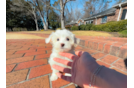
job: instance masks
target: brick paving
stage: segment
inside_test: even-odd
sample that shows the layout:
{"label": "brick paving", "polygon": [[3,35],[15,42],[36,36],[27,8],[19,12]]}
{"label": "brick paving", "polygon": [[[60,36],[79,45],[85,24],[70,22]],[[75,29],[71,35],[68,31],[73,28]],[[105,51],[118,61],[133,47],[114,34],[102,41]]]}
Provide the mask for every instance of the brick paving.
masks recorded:
{"label": "brick paving", "polygon": [[[52,72],[52,71],[49,64],[48,63],[48,59],[51,53],[52,46],[49,44],[45,44],[45,40],[43,39],[7,39],[6,42],[6,84],[7,88],[75,88],[75,86],[74,84],[61,79],[51,82],[49,79]],[[109,68],[114,69],[119,72],[124,74],[127,75],[127,71],[125,66],[124,61],[127,56],[127,39],[125,38],[105,37],[98,37],[80,36],[75,36],[81,39],[79,47],[78,45],[75,50],[82,50],[90,53],[96,60],[98,64],[103,65]],[[33,35],[39,36],[44,38],[50,36],[47,34],[39,34],[31,33],[32,36]],[[30,33],[26,33],[29,34],[31,34]]]}

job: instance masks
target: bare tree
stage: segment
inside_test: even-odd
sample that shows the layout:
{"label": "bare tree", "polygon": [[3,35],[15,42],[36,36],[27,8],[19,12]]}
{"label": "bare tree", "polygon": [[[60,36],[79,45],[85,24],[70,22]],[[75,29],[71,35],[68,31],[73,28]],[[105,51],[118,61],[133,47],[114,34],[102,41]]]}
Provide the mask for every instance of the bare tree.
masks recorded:
{"label": "bare tree", "polygon": [[89,17],[94,14],[98,13],[107,9],[109,5],[109,3],[113,0],[86,0],[84,6],[84,12],[85,12],[83,17],[85,18]]}
{"label": "bare tree", "polygon": [[77,20],[82,18],[82,14],[80,9],[76,8],[74,11],[75,13],[74,14],[75,20]]}
{"label": "bare tree", "polygon": [[35,6],[29,3],[28,4],[28,0],[13,0],[13,5],[11,6],[11,10],[17,11],[21,11],[20,10],[26,13],[23,14],[30,15],[32,17],[35,22],[36,26],[36,30],[38,31],[39,30],[38,25],[37,18],[38,20],[37,11],[37,10]]}
{"label": "bare tree", "polygon": [[95,13],[95,5],[96,3],[95,2],[97,1],[93,0],[89,0],[85,2],[84,7],[84,18],[90,17],[91,15]]}
{"label": "bare tree", "polygon": [[[37,10],[39,12],[40,17],[43,23],[44,30],[47,30],[48,29],[48,10],[49,10],[49,7],[46,6],[48,4],[50,4],[50,0],[42,0],[42,1],[41,0],[29,0],[29,3],[36,7]],[[44,3],[41,2],[43,1]],[[47,18],[45,19],[45,18]],[[47,20],[45,21],[45,20]]]}
{"label": "bare tree", "polygon": [[[49,5],[45,5],[56,10],[60,11],[61,24],[61,28],[64,29],[65,27],[65,21],[64,12],[66,4],[71,1],[76,1],[74,0],[58,0],[58,3],[60,3],[60,9],[58,9]],[[43,2],[44,2],[44,1],[43,0]]]}
{"label": "bare tree", "polygon": [[[33,3],[36,7],[37,5],[37,9],[39,13],[43,23],[44,30],[47,30],[48,28],[48,22],[47,24],[48,21],[45,22],[44,16],[45,14],[45,12],[47,16],[45,17],[48,17],[48,14],[46,13],[47,11],[46,10],[48,9],[44,6],[47,4],[48,4],[48,2],[45,0],[45,4],[40,2],[40,0],[36,0],[33,2],[37,2],[35,4]],[[50,4],[50,0],[49,1]],[[31,3],[32,3],[32,2],[31,1]]]}
{"label": "bare tree", "polygon": [[[72,21],[73,20],[75,20],[74,13],[73,9],[71,5],[67,6],[66,4],[65,15],[64,13],[65,17],[65,23],[68,23]],[[70,12],[69,10],[70,7]],[[68,7],[69,7],[69,8],[68,9]]]}
{"label": "bare tree", "polygon": [[116,3],[114,4],[118,4],[122,2],[126,1],[128,0],[115,0]]}

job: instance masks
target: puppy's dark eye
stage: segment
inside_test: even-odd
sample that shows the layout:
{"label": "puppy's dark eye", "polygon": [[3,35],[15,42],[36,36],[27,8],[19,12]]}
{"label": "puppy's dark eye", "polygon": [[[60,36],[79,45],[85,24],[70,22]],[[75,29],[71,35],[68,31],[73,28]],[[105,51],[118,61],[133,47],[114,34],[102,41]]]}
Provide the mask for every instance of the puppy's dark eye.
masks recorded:
{"label": "puppy's dark eye", "polygon": [[59,38],[56,40],[59,41]]}
{"label": "puppy's dark eye", "polygon": [[67,41],[69,41],[69,38],[67,38]]}

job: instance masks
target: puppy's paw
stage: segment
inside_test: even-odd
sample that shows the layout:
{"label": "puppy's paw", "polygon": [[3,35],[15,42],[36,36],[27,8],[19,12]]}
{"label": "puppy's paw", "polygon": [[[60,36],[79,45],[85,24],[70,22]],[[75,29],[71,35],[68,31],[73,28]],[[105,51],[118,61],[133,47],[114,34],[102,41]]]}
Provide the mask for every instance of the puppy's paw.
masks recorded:
{"label": "puppy's paw", "polygon": [[58,79],[58,77],[55,73],[55,75],[53,75],[50,77],[50,81],[54,81]]}

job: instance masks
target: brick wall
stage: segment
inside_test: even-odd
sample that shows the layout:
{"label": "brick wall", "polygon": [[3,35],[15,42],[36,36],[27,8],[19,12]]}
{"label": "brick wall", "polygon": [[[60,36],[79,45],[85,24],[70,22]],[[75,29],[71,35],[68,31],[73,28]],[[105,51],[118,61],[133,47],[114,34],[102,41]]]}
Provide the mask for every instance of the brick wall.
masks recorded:
{"label": "brick wall", "polygon": [[94,18],[93,23],[95,26],[96,19],[95,20]]}
{"label": "brick wall", "polygon": [[78,26],[78,22],[77,24],[74,25],[77,26]]}
{"label": "brick wall", "polygon": [[[121,8],[117,8],[117,11],[116,9],[115,14],[107,16],[107,22],[112,21],[117,21],[120,9]],[[119,20],[121,20],[122,14],[124,9],[127,9],[127,6],[126,6],[122,8],[121,13]],[[101,18],[97,18],[97,25],[101,24],[102,16]],[[96,20],[95,18],[93,24],[96,24]]]}
{"label": "brick wall", "polygon": [[97,25],[100,24],[101,24],[101,22],[102,18],[97,18]]}
{"label": "brick wall", "polygon": [[[112,21],[117,21],[120,9],[118,8],[117,8],[114,15],[107,16],[107,22]],[[122,10],[121,13],[122,15]],[[121,19],[121,16],[120,17]]]}
{"label": "brick wall", "polygon": [[[117,10],[115,14],[107,16],[107,22],[112,21],[117,21],[119,10]],[[97,18],[97,25],[102,24],[101,22],[102,20],[102,16],[101,18]],[[96,20],[95,21],[96,23]]]}

